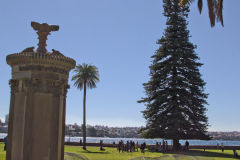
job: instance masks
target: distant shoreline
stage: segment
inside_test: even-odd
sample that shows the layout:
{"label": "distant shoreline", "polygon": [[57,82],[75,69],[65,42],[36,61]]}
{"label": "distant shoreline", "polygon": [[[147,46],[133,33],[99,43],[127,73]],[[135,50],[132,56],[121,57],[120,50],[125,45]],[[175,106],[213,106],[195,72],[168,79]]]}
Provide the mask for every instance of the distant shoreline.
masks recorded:
{"label": "distant shoreline", "polygon": [[[163,139],[157,138],[153,139],[149,139],[136,137],[91,137],[89,136],[86,138],[91,139],[134,139],[147,140],[151,140],[160,141]],[[229,142],[233,141],[232,142],[236,141],[240,141],[240,139],[217,139],[213,138],[212,140],[207,140],[210,141],[231,141]],[[8,133],[0,133],[0,139],[3,139],[7,134]],[[79,136],[70,136],[70,138],[75,139],[79,139],[83,137]],[[65,135],[65,140],[66,142],[69,138],[69,135]],[[202,140],[189,140],[192,141],[204,141]]]}
{"label": "distant shoreline", "polygon": [[[149,145],[154,145],[158,142],[162,142],[162,139],[152,139],[134,138],[117,138],[99,137],[87,137],[87,143],[98,144],[99,144],[100,140],[103,140],[103,143],[108,144],[114,144],[112,143],[119,144],[117,143],[121,140],[123,140],[125,144],[128,141],[134,141],[140,143],[138,144],[142,144],[144,142]],[[217,144],[221,145],[222,142],[224,145],[225,146],[240,146],[240,140],[188,140],[191,146],[216,146]],[[72,143],[78,145],[79,145],[80,139],[82,139],[82,137],[73,137],[65,136],[65,142],[68,143]],[[7,134],[0,134],[0,139],[2,140],[6,135]],[[183,146],[185,144],[186,140],[180,140],[180,142]],[[172,141],[170,140],[166,140],[170,146],[172,143]]]}

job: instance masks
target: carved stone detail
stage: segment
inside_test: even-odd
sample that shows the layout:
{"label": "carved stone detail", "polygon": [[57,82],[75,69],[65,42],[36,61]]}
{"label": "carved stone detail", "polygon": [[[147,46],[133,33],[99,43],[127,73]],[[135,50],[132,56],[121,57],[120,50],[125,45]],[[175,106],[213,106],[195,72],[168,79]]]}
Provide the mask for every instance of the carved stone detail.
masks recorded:
{"label": "carved stone detail", "polygon": [[54,31],[58,31],[59,30],[59,26],[55,25],[49,25],[46,23],[42,23],[42,24],[35,22],[31,22],[31,26],[32,26],[34,30],[38,31],[37,33],[39,37],[38,38],[39,40],[37,52],[40,53],[44,54],[47,53],[46,47],[47,45],[46,43],[47,37],[50,33],[50,32]]}
{"label": "carved stone detail", "polygon": [[64,56],[62,53],[56,50],[52,49],[53,53],[52,51],[52,55],[53,55],[56,56],[54,55],[59,56]]}
{"label": "carved stone detail", "polygon": [[63,74],[68,75],[68,71],[64,69],[57,67],[49,66],[51,67],[39,65],[29,65],[27,66],[21,66],[19,67],[19,71],[38,71],[53,72]]}
{"label": "carved stone detail", "polygon": [[22,52],[34,52],[34,47],[27,47],[29,48],[25,48]]}
{"label": "carved stone detail", "polygon": [[18,90],[18,80],[13,80],[12,78],[9,82],[9,84],[11,88],[11,94],[13,94],[17,92]]}
{"label": "carved stone detail", "polygon": [[44,65],[56,67],[56,66],[59,68],[63,68],[67,71],[69,71],[74,68],[76,64],[75,60],[74,60],[71,58],[63,56],[60,56],[56,54],[40,54],[33,52],[23,52],[19,53],[13,54],[8,55],[6,59],[8,64],[12,66],[15,65]]}

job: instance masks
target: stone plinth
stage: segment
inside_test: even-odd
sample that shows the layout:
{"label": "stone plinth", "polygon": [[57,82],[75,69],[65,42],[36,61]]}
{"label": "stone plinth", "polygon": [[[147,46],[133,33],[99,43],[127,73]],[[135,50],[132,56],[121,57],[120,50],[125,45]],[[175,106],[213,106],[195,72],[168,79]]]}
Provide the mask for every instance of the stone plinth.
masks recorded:
{"label": "stone plinth", "polygon": [[33,48],[29,48],[22,51],[24,52],[8,55],[6,59],[8,64],[12,67],[12,79],[10,80],[11,94],[9,120],[8,138],[7,149],[7,160],[64,160],[64,140],[65,124],[66,98],[67,90],[69,87],[68,83],[69,71],[74,68],[76,63],[73,59],[63,56],[60,52],[53,50],[54,53],[33,51]]}

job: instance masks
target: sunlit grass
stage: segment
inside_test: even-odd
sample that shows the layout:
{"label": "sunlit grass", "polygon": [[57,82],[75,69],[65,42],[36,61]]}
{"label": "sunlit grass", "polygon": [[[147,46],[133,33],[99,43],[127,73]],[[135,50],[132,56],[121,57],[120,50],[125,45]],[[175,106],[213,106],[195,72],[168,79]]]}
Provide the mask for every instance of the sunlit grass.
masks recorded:
{"label": "sunlit grass", "polygon": [[[100,151],[99,147],[87,147],[86,151],[81,148],[83,147],[75,146],[65,146],[65,159],[68,160],[122,160],[130,160],[128,159],[137,160],[150,160],[154,158],[154,160],[208,160],[234,160],[233,155],[233,151],[231,150],[225,150],[223,154],[221,150],[206,150],[205,152],[202,150],[192,150],[188,152],[166,153],[159,153],[146,151],[145,153],[135,152],[121,152],[119,153],[116,148],[110,148],[106,147],[104,151]],[[4,144],[0,142],[0,160],[6,160],[6,153],[4,150]],[[144,157],[149,157],[147,158],[142,158]],[[238,153],[240,153],[239,150]]]}
{"label": "sunlit grass", "polygon": [[4,146],[3,142],[0,142],[0,160],[5,160],[6,158],[6,151],[4,151]]}
{"label": "sunlit grass", "polygon": [[101,150],[97,147],[87,147],[87,151],[83,151],[82,147],[74,146],[65,146],[65,152],[73,153],[77,155],[81,155],[86,158],[90,160],[127,160],[131,159],[136,160],[144,160],[140,157],[148,157],[150,158],[145,158],[146,160],[150,160],[152,157],[155,160],[159,159],[164,160],[229,160],[233,160],[233,151],[231,150],[227,150],[222,153],[221,150],[206,150],[205,152],[202,150],[192,150],[188,152],[167,153],[159,153],[146,151],[145,153],[136,152],[130,153],[132,152],[124,152],[118,153],[117,149],[115,148],[105,148],[105,151],[99,151]]}

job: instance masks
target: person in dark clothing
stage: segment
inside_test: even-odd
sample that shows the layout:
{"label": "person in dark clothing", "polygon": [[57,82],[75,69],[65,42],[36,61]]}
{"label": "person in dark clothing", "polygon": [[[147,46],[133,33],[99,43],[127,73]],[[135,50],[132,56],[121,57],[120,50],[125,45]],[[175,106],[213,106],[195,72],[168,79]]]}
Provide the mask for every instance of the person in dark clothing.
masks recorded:
{"label": "person in dark clothing", "polygon": [[141,153],[143,153],[143,143],[142,145],[141,143],[140,148]]}
{"label": "person in dark clothing", "polygon": [[121,148],[121,142],[120,140],[117,147],[119,152],[120,154]]}
{"label": "person in dark clothing", "polygon": [[181,143],[178,142],[177,148],[178,150],[182,150],[182,146]]}
{"label": "person in dark clothing", "polygon": [[135,151],[135,142],[133,140],[132,149],[134,153]]}
{"label": "person in dark clothing", "polygon": [[138,151],[139,145],[137,141],[136,145],[136,149],[138,153]]}
{"label": "person in dark clothing", "polygon": [[130,145],[128,140],[127,142],[126,145],[126,151],[129,152]]}
{"label": "person in dark clothing", "polygon": [[146,145],[145,141],[141,146],[141,152],[144,153],[145,151]]}
{"label": "person in dark clothing", "polygon": [[103,151],[104,150],[103,147],[103,140],[100,140],[100,150]]}
{"label": "person in dark clothing", "polygon": [[4,151],[6,151],[7,147],[7,135],[4,139]]}
{"label": "person in dark clothing", "polygon": [[162,144],[162,152],[165,152],[165,141],[163,139]]}
{"label": "person in dark clothing", "polygon": [[121,139],[121,149],[123,153],[124,150],[124,143]]}
{"label": "person in dark clothing", "polygon": [[129,151],[132,152],[132,141],[130,141],[129,147]]}
{"label": "person in dark clothing", "polygon": [[155,150],[157,153],[159,148],[159,143],[157,142],[156,141]]}
{"label": "person in dark clothing", "polygon": [[165,150],[168,151],[168,142],[166,140],[165,146]]}
{"label": "person in dark clothing", "polygon": [[80,139],[80,146],[82,146],[82,139]]}
{"label": "person in dark clothing", "polygon": [[122,151],[123,153],[124,149],[124,144],[122,140],[120,140],[118,144],[118,150],[120,154],[120,151]]}
{"label": "person in dark clothing", "polygon": [[224,144],[222,142],[221,145],[222,152],[224,152]]}
{"label": "person in dark clothing", "polygon": [[235,148],[233,150],[233,154],[234,158],[237,158],[238,156],[238,154]]}
{"label": "person in dark clothing", "polygon": [[185,145],[186,150],[189,150],[189,142],[187,141],[186,140]]}

